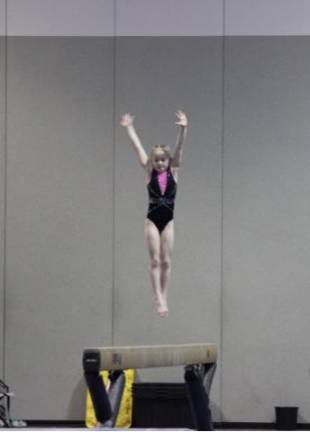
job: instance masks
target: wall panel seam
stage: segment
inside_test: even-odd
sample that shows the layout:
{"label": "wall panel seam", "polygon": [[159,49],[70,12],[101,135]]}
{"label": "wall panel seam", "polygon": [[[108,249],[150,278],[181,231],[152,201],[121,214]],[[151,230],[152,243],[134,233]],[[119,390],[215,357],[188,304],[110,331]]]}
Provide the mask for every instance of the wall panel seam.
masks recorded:
{"label": "wall panel seam", "polygon": [[6,304],[7,300],[6,271],[6,242],[7,208],[7,127],[8,123],[7,112],[7,104],[8,106],[7,94],[8,61],[8,0],[5,0],[5,25],[4,48],[4,152],[3,165],[4,169],[3,178],[3,215],[2,238],[2,265],[3,305],[2,330],[2,339],[2,375],[5,382],[6,379]]}
{"label": "wall panel seam", "polygon": [[114,0],[113,5],[113,64],[112,68],[113,92],[113,113],[112,117],[113,127],[113,132],[112,141],[113,151],[112,158],[113,156],[112,167],[113,172],[112,175],[113,182],[112,191],[113,196],[112,201],[113,205],[112,212],[112,266],[111,309],[111,345],[114,345],[115,335],[114,336],[115,328],[115,286],[116,274],[115,276],[116,267],[115,263],[116,259],[116,248],[115,244],[116,240],[116,219],[115,221],[116,211],[115,207],[116,205],[116,166],[115,168],[116,160],[116,129],[117,125],[116,112],[116,49],[117,45],[116,38],[116,16],[117,2],[118,1]]}
{"label": "wall panel seam", "polygon": [[223,420],[223,342],[224,335],[223,332],[224,298],[224,157],[225,135],[225,80],[226,76],[225,61],[225,47],[226,29],[225,25],[226,15],[226,0],[222,0],[222,84],[221,82],[222,89],[222,107],[221,142],[221,209],[220,244],[220,293],[220,374],[219,378],[220,382],[220,416],[222,422]]}

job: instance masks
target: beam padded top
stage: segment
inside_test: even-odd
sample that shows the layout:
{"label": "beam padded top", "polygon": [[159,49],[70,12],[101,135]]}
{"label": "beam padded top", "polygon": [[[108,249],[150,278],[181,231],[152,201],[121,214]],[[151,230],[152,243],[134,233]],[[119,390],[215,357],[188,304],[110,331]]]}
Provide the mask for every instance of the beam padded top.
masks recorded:
{"label": "beam padded top", "polygon": [[197,343],[195,344],[163,345],[137,346],[116,346],[110,347],[88,348],[83,351],[85,352],[93,351],[100,354],[100,368],[108,370],[149,368],[164,367],[182,365],[213,363],[217,361],[217,348],[215,344],[209,343]]}

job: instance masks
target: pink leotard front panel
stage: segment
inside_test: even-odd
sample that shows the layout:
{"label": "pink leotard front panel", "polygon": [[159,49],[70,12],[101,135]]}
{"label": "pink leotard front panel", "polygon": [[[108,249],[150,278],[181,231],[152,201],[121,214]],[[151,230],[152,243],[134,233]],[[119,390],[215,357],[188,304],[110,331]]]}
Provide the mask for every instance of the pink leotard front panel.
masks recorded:
{"label": "pink leotard front panel", "polygon": [[167,171],[165,171],[157,175],[159,176],[157,177],[160,189],[162,195],[164,195],[166,190],[167,184]]}

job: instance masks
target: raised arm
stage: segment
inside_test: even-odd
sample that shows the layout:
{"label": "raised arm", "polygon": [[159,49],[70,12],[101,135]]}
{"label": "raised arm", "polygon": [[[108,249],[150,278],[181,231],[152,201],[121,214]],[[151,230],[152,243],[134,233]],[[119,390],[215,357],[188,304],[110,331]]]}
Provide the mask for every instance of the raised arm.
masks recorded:
{"label": "raised arm", "polygon": [[185,140],[188,123],[188,121],[186,115],[183,111],[180,110],[175,113],[177,118],[176,125],[180,126],[179,127],[176,144],[173,156],[171,165],[174,167],[178,168],[180,165],[182,157],[183,147],[184,140]]}
{"label": "raised arm", "polygon": [[127,133],[132,144],[136,152],[137,152],[140,164],[145,168],[147,167],[148,159],[147,153],[145,151],[138,136],[133,124],[134,118],[131,114],[127,113],[122,116],[120,123],[127,131]]}

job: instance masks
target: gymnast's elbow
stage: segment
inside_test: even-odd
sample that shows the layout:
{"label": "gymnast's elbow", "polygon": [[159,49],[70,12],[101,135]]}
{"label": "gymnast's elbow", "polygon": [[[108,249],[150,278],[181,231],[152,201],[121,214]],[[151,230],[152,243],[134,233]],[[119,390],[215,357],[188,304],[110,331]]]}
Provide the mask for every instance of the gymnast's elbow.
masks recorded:
{"label": "gymnast's elbow", "polygon": [[181,160],[179,159],[172,159],[171,162],[171,168],[180,168],[181,162]]}
{"label": "gymnast's elbow", "polygon": [[147,169],[149,164],[149,162],[148,158],[140,158],[140,166],[141,164],[142,168]]}

